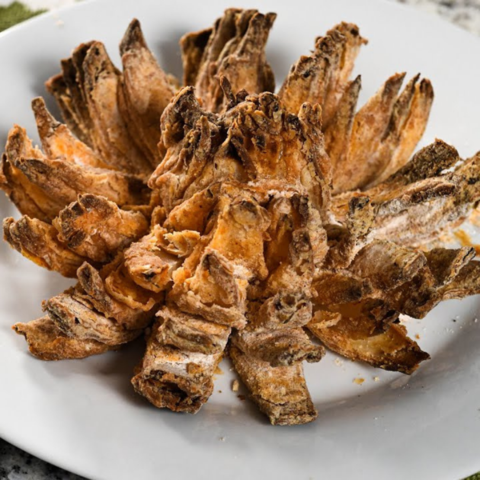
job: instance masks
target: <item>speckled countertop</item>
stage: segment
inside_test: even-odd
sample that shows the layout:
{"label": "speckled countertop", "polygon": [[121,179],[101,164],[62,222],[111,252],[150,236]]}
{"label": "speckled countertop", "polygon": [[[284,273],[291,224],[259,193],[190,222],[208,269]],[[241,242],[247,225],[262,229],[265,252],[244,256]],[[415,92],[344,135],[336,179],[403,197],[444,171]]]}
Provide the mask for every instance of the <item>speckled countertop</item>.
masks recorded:
{"label": "speckled countertop", "polygon": [[397,0],[398,2],[429,12],[436,13],[448,20],[466,29],[475,34],[480,35],[480,0]]}
{"label": "speckled countertop", "polygon": [[[0,480],[83,480],[78,476],[67,472],[44,462],[11,445],[0,438]],[[392,0],[429,12],[436,13],[448,20],[480,36],[480,0]],[[47,8],[72,3],[73,0],[26,0],[25,3],[34,8]],[[9,3],[4,0],[0,0],[0,6]]]}

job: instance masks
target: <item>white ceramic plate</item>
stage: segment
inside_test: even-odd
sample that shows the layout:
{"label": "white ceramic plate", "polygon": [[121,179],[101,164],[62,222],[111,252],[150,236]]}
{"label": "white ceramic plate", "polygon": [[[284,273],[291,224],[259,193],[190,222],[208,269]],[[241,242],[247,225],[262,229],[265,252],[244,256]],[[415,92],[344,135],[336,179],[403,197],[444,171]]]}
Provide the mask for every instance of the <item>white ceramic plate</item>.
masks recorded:
{"label": "white ceramic plate", "polygon": [[[320,418],[313,424],[289,428],[271,427],[248,401],[241,401],[230,389],[232,378],[228,364],[221,365],[225,373],[218,376],[214,395],[196,417],[157,410],[133,392],[129,382],[133,367],[142,356],[142,344],[131,345],[124,351],[83,360],[46,363],[34,359],[27,353],[25,342],[9,329],[14,322],[32,320],[40,315],[40,302],[66,287],[65,279],[36,267],[2,243],[0,250],[0,436],[39,457],[87,477],[110,480],[167,478],[184,479],[257,478],[296,479],[324,478],[391,479],[459,479],[480,469],[480,357],[477,352],[480,341],[480,299],[445,302],[421,322],[410,320],[409,331],[420,334],[420,344],[434,357],[411,377],[382,371],[338,359],[330,353],[319,365],[308,365],[305,372]],[[363,74],[363,101],[394,71],[421,72],[433,80],[437,98],[423,143],[431,142],[436,136],[457,146],[463,156],[480,149],[480,42],[470,35],[435,18],[393,4],[370,0],[294,1],[287,6],[273,1],[219,0],[207,3],[183,0],[174,2],[97,0],[55,13],[50,13],[0,34],[0,142],[14,122],[21,124],[34,136],[35,129],[29,106],[32,97],[44,94],[43,81],[58,70],[59,63],[77,44],[90,39],[103,40],[116,62],[118,42],[132,17],[140,18],[148,41],[164,68],[178,75],[181,71],[178,38],[185,32],[206,27],[229,5],[248,6],[279,13],[267,51],[279,84],[292,62],[312,48],[314,38],[341,20],[356,22],[370,42],[360,55],[356,71]],[[2,195],[0,216],[17,215]],[[366,379],[362,386],[352,382],[357,376]]]}

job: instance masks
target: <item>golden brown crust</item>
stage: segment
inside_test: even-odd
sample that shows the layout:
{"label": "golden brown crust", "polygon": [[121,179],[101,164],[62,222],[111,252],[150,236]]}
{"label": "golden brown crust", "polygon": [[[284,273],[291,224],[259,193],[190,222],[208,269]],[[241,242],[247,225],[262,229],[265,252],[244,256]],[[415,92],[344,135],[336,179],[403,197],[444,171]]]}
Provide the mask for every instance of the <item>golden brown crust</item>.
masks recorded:
{"label": "golden brown crust", "polygon": [[334,182],[334,192],[340,192],[360,188],[368,184],[372,175],[374,175],[379,167],[375,155],[383,135],[387,128],[397,96],[405,75],[401,73],[390,77],[381,88],[357,113],[354,118],[346,155],[341,160],[336,162],[336,174]]}
{"label": "golden brown crust", "polygon": [[138,212],[128,211],[118,208],[116,204],[100,196],[90,194],[78,195],[78,200],[69,205],[59,213],[58,217],[54,219],[53,224],[58,232],[58,239],[74,252],[95,262],[105,263],[113,259],[117,252],[128,246],[134,241],[138,239],[148,231],[148,223],[144,215]]}
{"label": "golden brown crust", "polygon": [[213,31],[213,27],[199,31],[186,34],[180,40],[183,68],[183,86],[195,86],[203,55]]}
{"label": "golden brown crust", "polygon": [[346,318],[339,314],[332,314],[328,312],[318,312],[307,327],[316,337],[330,349],[352,360],[360,360],[380,368],[397,371],[408,374],[413,373],[422,361],[430,358],[428,354],[422,351],[418,345],[406,335],[406,328],[397,324],[390,325],[385,332],[372,332],[371,320],[366,317]]}
{"label": "golden brown crust", "polygon": [[88,110],[87,99],[87,95],[84,87],[85,73],[84,75],[83,63],[88,52],[93,43],[93,41],[81,44],[73,50],[71,57],[61,61],[61,69],[64,81],[67,88],[67,93],[70,99],[70,106],[72,110],[75,121],[81,133],[79,135],[73,130],[76,136],[90,147],[94,146],[92,132],[93,124]]}
{"label": "golden brown crust", "polygon": [[347,209],[348,209],[343,224],[329,224],[324,227],[326,231],[328,247],[322,269],[335,269],[348,267],[361,248],[368,243],[370,233],[375,221],[376,213],[369,196],[359,195],[349,199]]}
{"label": "golden brown crust", "polygon": [[28,344],[29,350],[32,355],[41,360],[50,361],[69,359],[80,359],[105,352],[117,348],[96,341],[87,339],[81,340],[77,338],[68,336],[61,330],[57,326],[47,315],[36,320],[26,323],[17,323],[11,328],[17,333],[24,336]]}
{"label": "golden brown crust", "polygon": [[68,293],[64,293],[50,299],[45,302],[43,307],[49,316],[62,331],[69,336],[82,340],[94,340],[109,345],[114,346],[129,342],[141,335],[143,329],[132,330],[128,330],[114,320],[108,318],[92,309],[92,305],[86,300],[72,295]]}
{"label": "golden brown crust", "polygon": [[161,69],[147,45],[138,20],[134,19],[130,24],[121,42],[120,47],[123,69],[123,76],[118,95],[124,100],[119,102],[119,108],[131,137],[138,147],[149,161],[154,168],[160,161],[160,153],[158,147],[160,139],[160,117],[175,92],[165,72]]}
{"label": "golden brown crust", "polygon": [[99,42],[93,42],[86,55],[83,64],[83,68],[85,76],[85,83],[84,90],[86,94],[88,107],[93,126],[93,141],[96,149],[101,155],[105,162],[114,167],[133,174],[147,174],[152,170],[142,153],[138,150],[129,133],[119,111],[117,98],[121,80],[120,74],[114,66],[107,54],[104,45]]}
{"label": "golden brown crust", "polygon": [[34,148],[24,129],[16,125],[9,131],[5,152],[2,156],[0,175],[0,188],[2,188],[22,214],[48,222],[54,218],[63,206],[62,202],[55,198],[49,197],[46,192],[32,182],[18,167],[19,160],[24,157],[39,158],[43,158],[42,154],[39,150]]}
{"label": "golden brown crust", "polygon": [[399,311],[415,318],[423,318],[442,300],[450,298],[462,298],[470,294],[478,293],[478,283],[475,275],[477,271],[478,263],[472,260],[475,255],[474,249],[466,247],[461,249],[437,249],[427,252],[427,265],[422,269],[407,283],[391,292],[391,303]]}
{"label": "golden brown crust", "polygon": [[471,261],[464,266],[458,273],[453,280],[444,285],[441,291],[441,300],[454,299],[460,299],[472,295],[480,294],[480,262],[476,261]]}
{"label": "golden brown crust", "polygon": [[302,328],[282,328],[274,330],[261,330],[256,331],[244,330],[238,333],[232,337],[232,343],[247,355],[268,363],[273,367],[286,366],[290,366],[305,361],[312,363],[319,362],[323,357],[325,353],[323,346],[313,343]]}
{"label": "golden brown crust", "polygon": [[152,310],[159,303],[163,301],[164,297],[162,293],[154,293],[138,286],[130,275],[125,265],[123,254],[121,252],[114,261],[104,267],[105,284],[106,292],[121,303],[133,309],[148,312]]}
{"label": "golden brown crust", "polygon": [[147,348],[144,356],[132,380],[136,392],[145,397],[158,408],[167,408],[176,412],[197,413],[213,392],[213,375],[221,357],[221,353],[207,354],[182,350],[164,344],[159,340],[157,332],[159,325],[157,321],[147,339]]}
{"label": "golden brown crust", "polygon": [[[338,109],[339,102],[344,93],[347,84],[350,79],[354,66],[355,61],[359,53],[361,46],[369,42],[360,35],[359,27],[351,23],[342,22],[327,32],[327,37],[329,36],[339,45],[338,58],[334,62],[330,62],[329,67],[331,70],[325,104],[323,108],[324,112],[323,117],[323,122],[326,128],[329,126],[335,113]],[[319,38],[316,42],[316,46],[315,53],[321,56],[323,53],[322,49],[323,39]]]}
{"label": "golden brown crust", "polygon": [[365,39],[361,37],[358,27],[354,24],[342,23],[332,29],[324,36],[316,39],[314,52],[309,56],[302,56],[297,63],[293,65],[278,94],[288,110],[295,114],[299,111],[302,104],[306,102],[313,104],[318,103],[321,107],[323,114],[323,123],[325,130],[329,128],[340,107],[341,100],[347,87],[353,67],[361,45],[367,43]]}
{"label": "golden brown crust", "polygon": [[186,312],[193,314],[198,314],[210,321],[237,328],[242,328],[245,324],[246,292],[251,274],[248,270],[229,261],[218,252],[206,250],[192,276],[187,276],[189,271],[181,267],[175,274],[173,287],[169,294],[168,298]]}
{"label": "golden brown crust", "polygon": [[[184,62],[187,66],[185,85],[189,85],[194,79],[197,93],[203,100],[205,108],[210,111],[219,112],[224,111],[228,105],[228,99],[224,96],[220,81],[222,77],[226,78],[234,94],[242,90],[251,94],[274,90],[274,80],[273,73],[265,57],[265,47],[269,32],[276,17],[272,12],[264,15],[255,10],[227,9],[223,17],[217,20],[211,33],[202,32],[184,37],[181,42],[183,53]],[[190,64],[196,64],[198,73],[194,76]],[[201,48],[204,51],[199,62]]]}
{"label": "golden brown crust", "polygon": [[353,303],[360,301],[360,300],[373,294],[373,288],[371,284],[368,280],[357,276],[348,271],[331,271],[325,270],[320,273],[313,282],[314,298],[317,305],[324,308],[328,308],[332,305],[339,305]]}
{"label": "golden brown crust", "polygon": [[238,374],[251,393],[251,397],[261,411],[267,415],[272,425],[294,425],[307,423],[316,419],[317,413],[310,397],[303,374],[303,367],[299,363],[289,366],[272,367],[267,363],[245,354],[237,347],[232,345],[229,350],[229,355]]}
{"label": "golden brown crust", "polygon": [[204,239],[197,246],[181,268],[176,271],[173,278],[174,282],[169,298],[183,310],[190,313],[202,315],[207,320],[239,328],[245,324],[246,293],[250,280],[254,278],[265,278],[267,271],[263,254],[266,232],[270,224],[267,212],[258,202],[254,192],[240,189],[236,186],[224,184],[210,213],[211,219],[204,234]]}
{"label": "golden brown crust", "polygon": [[361,77],[357,76],[354,80],[347,85],[340,100],[336,111],[328,125],[324,127],[325,137],[325,148],[331,158],[332,164],[332,168],[336,173],[340,169],[339,165],[343,165],[347,162],[348,146],[347,141],[351,136],[355,113],[361,86]]}
{"label": "golden brown crust", "polygon": [[105,280],[100,272],[88,263],[84,263],[77,271],[78,284],[76,287],[75,296],[85,300],[96,310],[108,318],[115,321],[129,330],[142,329],[150,324],[156,309],[155,305],[149,310],[133,308],[119,301],[110,295],[106,287]]}
{"label": "golden brown crust", "polygon": [[171,285],[172,281],[173,272],[181,265],[181,261],[178,256],[169,252],[165,248],[166,241],[164,238],[168,231],[156,224],[151,230],[149,234],[145,236],[138,242],[131,245],[124,253],[125,259],[125,267],[133,281],[139,286],[149,291],[158,293],[164,291]]}
{"label": "golden brown crust", "polygon": [[38,187],[49,197],[64,205],[76,201],[78,194],[90,193],[103,196],[121,206],[126,205],[144,204],[148,198],[143,183],[139,178],[119,172],[87,166],[82,166],[60,160],[52,160],[44,158],[18,158],[15,163],[15,167],[19,169],[29,181]]}
{"label": "golden brown crust", "polygon": [[393,242],[383,241],[373,241],[367,245],[358,253],[349,267],[349,271],[358,277],[369,281],[373,288],[386,292],[401,285],[406,282],[412,279],[415,274],[424,266],[427,260],[423,253],[412,249],[402,247]]}
{"label": "golden brown crust", "polygon": [[[385,166],[382,173],[370,182],[369,186],[375,185],[381,182],[392,174],[396,172],[407,163],[414,150],[424,133],[428,120],[434,97],[433,88],[431,82],[427,79],[422,79],[420,83],[416,84],[414,94],[408,109],[404,107],[407,102],[403,94],[399,97],[393,111],[391,122],[392,128],[387,130],[388,139],[393,138],[390,142],[395,142],[394,146],[390,147],[390,151],[386,159],[382,162]],[[409,95],[407,84],[405,95]],[[384,140],[384,144],[391,143]]]}
{"label": "golden brown crust", "polygon": [[155,314],[160,321],[156,335],[157,339],[161,344],[175,347],[183,351],[204,353],[205,354],[213,354],[222,353],[226,346],[231,330],[229,327],[215,323],[203,320],[201,317],[184,313],[174,306],[164,307]]}
{"label": "golden brown crust", "polygon": [[239,116],[232,122],[231,132],[233,144],[244,165],[249,178],[257,184],[271,189],[284,190],[289,186],[300,192],[309,194],[312,205],[321,211],[323,217],[327,216],[330,201],[331,163],[324,149],[320,118],[321,110],[316,106],[304,103],[297,116],[288,114],[275,94],[265,93],[258,96],[251,96],[232,110]]}
{"label": "golden brown crust", "polygon": [[23,216],[17,221],[10,217],[3,220],[3,229],[4,239],[13,248],[19,252],[24,256],[38,265],[51,270],[56,271],[66,277],[74,278],[79,267],[86,259],[70,250],[57,239],[58,232],[54,227],[40,220],[31,218],[27,216]]}
{"label": "golden brown crust", "polygon": [[52,77],[45,82],[45,88],[54,98],[60,110],[63,119],[75,136],[88,145],[92,145],[87,130],[78,117],[77,113],[74,106],[72,96],[67,85],[64,74],[60,73]]}
{"label": "golden brown crust", "polygon": [[74,137],[66,125],[57,122],[47,109],[43,98],[37,97],[32,102],[32,109],[34,113],[38,131],[44,151],[47,157],[51,159],[63,159],[69,162],[101,168],[110,168],[106,163],[85,144]]}
{"label": "golden brown crust", "polygon": [[223,152],[218,154],[218,162],[216,156],[220,143],[224,140],[220,133],[220,118],[206,113],[200,106],[196,98],[193,88],[188,87],[183,89],[174,97],[162,116],[161,122],[162,128],[162,143],[167,149],[165,156],[150,178],[148,184],[151,189],[159,192],[164,207],[169,211],[181,202],[201,190],[208,187],[214,182],[227,180],[233,177],[237,179],[241,171],[237,162]]}
{"label": "golden brown crust", "polygon": [[[20,184],[22,189],[42,209],[49,212],[49,217],[55,216],[66,204],[76,200],[77,195],[83,193],[91,193],[104,196],[120,205],[146,203],[148,199],[148,194],[142,181],[137,177],[119,172],[66,161],[62,158],[56,159],[49,159],[38,149],[34,148],[24,129],[16,126],[10,131],[6,147],[6,155],[7,163],[4,162],[3,169],[7,174],[5,178],[12,181],[12,185]],[[16,175],[17,170],[24,175]]]}
{"label": "golden brown crust", "polygon": [[375,218],[369,234],[369,239],[394,239],[405,245],[417,246],[427,243],[444,231],[456,227],[464,221],[480,196],[478,181],[480,177],[480,156],[475,156],[460,163],[456,149],[438,140],[433,144],[424,148],[415,155],[410,162],[386,181],[363,193],[349,192],[333,197],[332,209],[338,221],[345,222],[349,201],[361,195],[370,197],[370,201],[375,212]]}

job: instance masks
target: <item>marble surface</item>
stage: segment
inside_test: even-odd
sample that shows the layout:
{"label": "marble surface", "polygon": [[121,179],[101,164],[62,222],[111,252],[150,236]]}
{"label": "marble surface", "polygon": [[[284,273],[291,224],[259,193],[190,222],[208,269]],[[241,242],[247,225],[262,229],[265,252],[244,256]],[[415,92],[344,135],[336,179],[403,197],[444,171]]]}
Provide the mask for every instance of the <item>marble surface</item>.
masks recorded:
{"label": "marble surface", "polygon": [[53,466],[36,458],[6,442],[0,439],[0,480],[81,480],[83,478]]}
{"label": "marble surface", "polygon": [[[0,480],[82,480],[82,478],[46,463],[13,446],[0,438]],[[456,24],[480,36],[480,0],[389,0],[396,1],[429,12],[435,13]],[[73,0],[27,0],[23,2],[34,8],[41,8],[56,7],[66,4],[72,3]],[[0,0],[0,4],[9,3],[4,0]]]}
{"label": "marble surface", "polygon": [[397,0],[398,2],[429,12],[436,13],[444,18],[473,33],[480,35],[480,0]]}

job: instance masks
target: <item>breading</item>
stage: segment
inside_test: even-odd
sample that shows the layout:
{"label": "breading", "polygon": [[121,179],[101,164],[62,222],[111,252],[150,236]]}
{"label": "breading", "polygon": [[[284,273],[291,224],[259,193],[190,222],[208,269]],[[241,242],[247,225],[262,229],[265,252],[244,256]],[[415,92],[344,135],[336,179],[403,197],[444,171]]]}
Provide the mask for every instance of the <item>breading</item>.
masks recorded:
{"label": "breading", "polygon": [[37,97],[32,102],[32,109],[35,115],[39,136],[42,142],[43,149],[47,157],[51,159],[62,159],[66,161],[81,165],[86,165],[99,168],[111,168],[101,158],[85,144],[79,140],[75,138],[66,125],[57,122],[47,109],[43,98]]}
{"label": "breading", "polygon": [[23,216],[17,221],[10,217],[3,220],[3,229],[4,239],[13,248],[24,256],[38,265],[47,269],[56,271],[66,277],[75,278],[77,270],[86,259],[72,251],[65,245],[57,239],[58,231],[52,226],[40,220],[31,218],[27,216]]}
{"label": "breading", "polygon": [[203,320],[202,317],[189,314],[183,312],[173,306],[164,306],[156,315],[159,319],[159,326],[156,335],[157,339],[161,344],[175,347],[183,351],[211,354],[222,353],[226,346],[231,331],[230,327],[216,323]]}
{"label": "breading", "polygon": [[286,366],[290,366],[298,363],[304,361],[311,363],[315,363],[321,360],[325,353],[324,347],[313,343],[302,328],[283,328],[269,331],[261,330],[257,331],[243,330],[232,337],[232,345],[236,346],[247,355],[268,363],[273,367]]}
{"label": "breading", "polygon": [[94,340],[109,345],[114,346],[126,343],[138,337],[143,331],[143,329],[128,330],[114,320],[108,318],[97,312],[92,309],[92,305],[86,300],[69,293],[64,293],[45,301],[43,306],[44,310],[56,325],[67,335],[82,340]]}
{"label": "breading", "polygon": [[421,362],[429,358],[429,355],[421,350],[417,343],[407,336],[405,327],[398,324],[391,324],[384,333],[376,331],[372,328],[372,321],[366,316],[352,317],[345,317],[338,313],[318,312],[314,317],[308,328],[316,337],[330,349],[352,360],[361,360],[374,366],[389,370],[399,371],[403,373],[410,374],[416,370]]}
{"label": "breading", "polygon": [[229,350],[229,355],[238,374],[251,393],[251,397],[261,411],[267,415],[272,425],[294,425],[312,422],[318,415],[307,388],[301,363],[297,363],[291,366],[272,367],[269,363],[257,359],[244,353],[233,344]]}
{"label": "breading", "polygon": [[21,157],[14,160],[15,167],[23,173],[28,180],[40,189],[49,197],[64,205],[76,201],[78,195],[86,193],[103,196],[121,206],[128,205],[143,204],[148,201],[148,194],[145,190],[143,182],[138,178],[134,176],[115,171],[70,163],[60,159],[52,160],[45,158],[29,158]]}
{"label": "breading", "polygon": [[157,166],[161,159],[158,144],[160,140],[160,119],[161,115],[173,96],[174,90],[165,72],[161,69],[147,45],[138,20],[134,19],[130,24],[120,44],[120,51],[123,68],[123,75],[121,85],[119,89],[119,108],[131,138],[149,161],[153,168]]}
{"label": "breading", "polygon": [[[184,36],[181,41],[182,55],[185,67],[185,85],[194,85],[207,110],[215,112],[223,112],[227,106],[220,82],[221,77],[226,77],[235,95],[242,90],[251,94],[274,90],[275,85],[273,73],[265,57],[265,46],[276,15],[272,13],[264,15],[255,10],[232,9],[226,9],[224,16],[216,21],[211,31],[202,31]],[[191,63],[195,63],[196,75],[192,71]]]}
{"label": "breading", "polygon": [[94,340],[71,337],[65,334],[47,315],[36,320],[25,323],[17,323],[12,327],[15,332],[25,337],[31,354],[41,360],[51,361],[69,359],[79,359],[106,352],[110,350],[114,350],[117,348]]}
{"label": "breading", "polygon": [[181,260],[177,256],[170,253],[163,248],[165,241],[163,238],[169,232],[158,225],[154,226],[149,234],[145,236],[137,243],[132,244],[125,252],[125,266],[132,280],[139,286],[151,292],[160,292],[166,290],[171,283],[173,273],[181,264]]}
{"label": "breading", "polygon": [[147,340],[147,348],[144,356],[136,371],[136,375],[132,378],[132,383],[137,393],[144,396],[154,405],[158,408],[167,408],[173,411],[180,412],[197,413],[213,392],[213,375],[218,364],[221,359],[221,353],[208,354],[181,350],[175,347],[166,345],[159,341],[157,331],[159,327],[158,321],[152,328]]}
{"label": "breading", "polygon": [[332,122],[348,84],[355,60],[359,52],[360,47],[368,42],[360,35],[358,26],[344,22],[334,27],[325,36],[316,38],[314,52],[309,56],[302,56],[297,63],[293,65],[279,92],[279,96],[286,108],[294,114],[298,113],[303,103],[308,102],[313,104],[317,103],[322,107],[323,115],[323,124],[327,128]]}
{"label": "breading", "polygon": [[24,129],[16,125],[9,131],[5,152],[2,156],[0,175],[0,188],[2,188],[21,213],[43,221],[50,222],[58,213],[63,208],[64,204],[58,199],[52,198],[43,190],[28,178],[18,166],[19,159],[27,157],[33,158],[43,158],[42,154],[38,149],[34,148]]}
{"label": "breading", "polygon": [[78,284],[75,293],[75,297],[82,298],[89,302],[95,309],[106,317],[115,321],[122,325],[128,330],[132,330],[144,328],[150,324],[155,312],[155,305],[149,310],[133,308],[119,301],[109,294],[105,284],[105,278],[108,277],[108,268],[100,272],[88,263],[84,263],[77,271]]}
{"label": "breading", "polygon": [[53,225],[58,232],[58,240],[74,252],[95,262],[105,263],[113,259],[117,252],[128,246],[134,241],[146,234],[148,230],[148,222],[142,213],[131,211],[122,210],[114,203],[101,196],[90,194],[78,195],[78,200],[69,205],[59,213],[58,217],[53,220]]}

